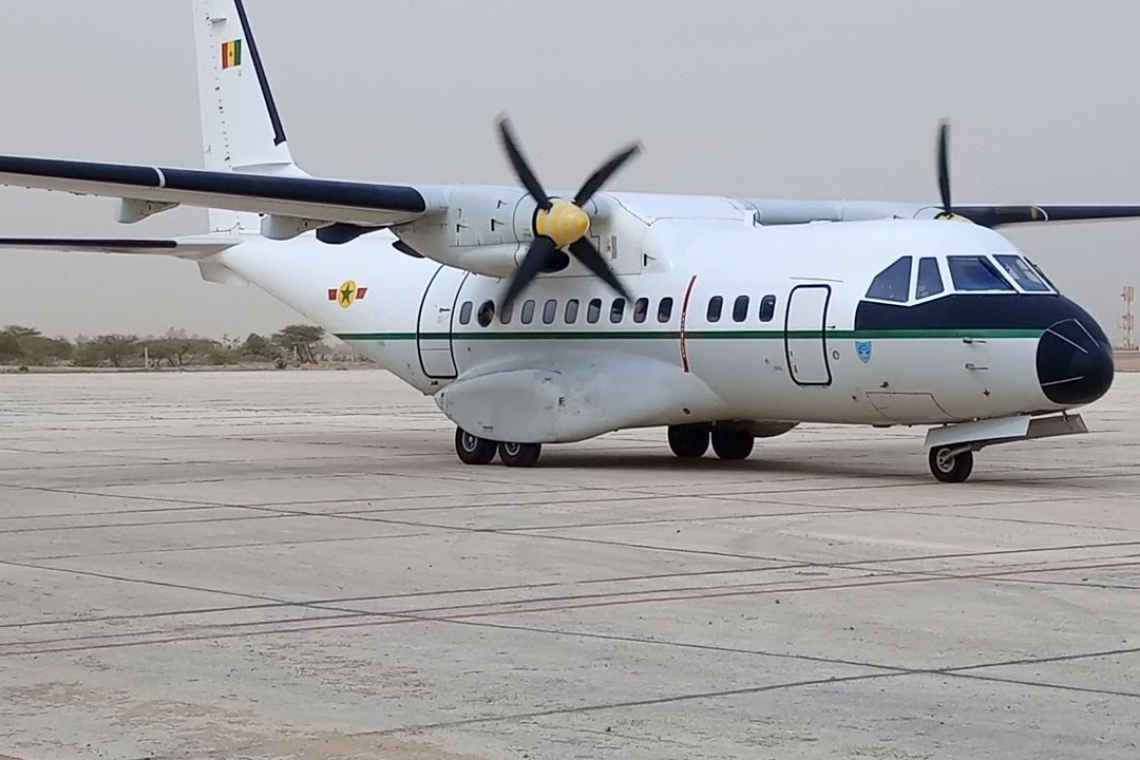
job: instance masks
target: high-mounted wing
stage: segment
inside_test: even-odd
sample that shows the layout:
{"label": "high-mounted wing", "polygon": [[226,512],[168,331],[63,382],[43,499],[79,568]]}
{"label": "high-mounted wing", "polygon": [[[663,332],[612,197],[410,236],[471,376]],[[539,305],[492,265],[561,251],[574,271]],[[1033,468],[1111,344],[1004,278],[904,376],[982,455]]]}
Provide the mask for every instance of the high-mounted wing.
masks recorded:
{"label": "high-mounted wing", "polygon": [[210,171],[18,156],[0,156],[0,184],[158,203],[251,212],[330,224],[340,223],[380,227],[412,221],[428,211],[428,203],[421,191],[413,187],[304,177]]}
{"label": "high-mounted wing", "polygon": [[200,237],[162,238],[147,239],[137,238],[80,238],[8,237],[0,238],[0,249],[40,250],[64,252],[80,252],[118,254],[157,255],[188,259],[203,259],[240,244],[240,240],[213,235]]}
{"label": "high-mounted wing", "polygon": [[1083,205],[1005,205],[983,206],[972,205],[953,208],[953,212],[970,220],[979,225],[992,228],[1018,224],[1107,220],[1118,219],[1140,218],[1140,206]]}
{"label": "high-mounted wing", "polygon": [[937,147],[937,169],[942,212],[938,215],[944,218],[963,217],[981,226],[996,227],[1017,224],[1057,222],[1088,221],[1135,218],[1140,217],[1140,206],[1126,205],[982,205],[952,206],[949,164],[949,122],[944,118],[939,127]]}

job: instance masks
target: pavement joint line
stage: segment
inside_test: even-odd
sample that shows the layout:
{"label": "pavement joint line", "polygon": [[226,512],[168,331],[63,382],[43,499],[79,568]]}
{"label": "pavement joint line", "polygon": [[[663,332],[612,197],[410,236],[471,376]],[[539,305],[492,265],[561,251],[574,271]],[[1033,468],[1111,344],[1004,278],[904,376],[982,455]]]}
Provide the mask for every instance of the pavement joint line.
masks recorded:
{"label": "pavement joint line", "polygon": [[484,611],[472,611],[450,615],[410,616],[395,612],[373,613],[363,621],[304,625],[253,632],[224,631],[217,634],[170,636],[147,640],[129,640],[111,643],[19,650],[20,644],[3,645],[13,651],[0,651],[0,658],[53,654],[109,649],[272,635],[281,635],[406,624],[450,622],[508,615],[549,613],[645,604],[654,604],[766,595],[829,591],[849,591],[868,588],[907,584],[999,578],[1003,576],[1140,566],[1140,559],[1134,561],[1080,565],[1064,565],[955,574],[929,574],[881,577],[827,584],[753,589],[711,590],[698,592],[619,599],[605,599],[569,604],[548,604],[544,606],[526,606],[526,602],[508,602]]}
{"label": "pavement joint line", "polygon": [[[987,557],[1134,546],[1140,542],[1115,542],[1108,544],[1091,544],[950,554],[915,556],[825,563],[821,562],[799,563],[781,558],[760,560],[778,563],[770,566],[676,574],[626,577],[610,579],[591,579],[575,582],[575,585],[633,582],[681,577],[689,577],[823,569],[856,570],[868,570],[882,574],[911,575],[940,577],[955,571],[908,571],[883,566],[909,562],[954,559],[973,559]],[[68,568],[0,560],[0,564],[7,564],[28,569],[69,573],[116,581],[168,587],[172,585],[151,580],[109,575]],[[288,601],[274,598],[253,597],[273,605],[290,606],[322,606],[349,602],[374,601],[393,597],[362,597],[345,599]],[[194,591],[246,597],[247,595],[225,590],[173,585],[174,587]],[[1040,562],[1017,565],[1008,565],[1003,567],[1011,571],[1040,565]],[[1006,579],[1018,583],[1047,582],[1033,579]],[[439,592],[427,592],[428,596],[456,593],[449,590]],[[542,584],[534,588],[561,584]],[[758,584],[743,584],[752,588]]]}

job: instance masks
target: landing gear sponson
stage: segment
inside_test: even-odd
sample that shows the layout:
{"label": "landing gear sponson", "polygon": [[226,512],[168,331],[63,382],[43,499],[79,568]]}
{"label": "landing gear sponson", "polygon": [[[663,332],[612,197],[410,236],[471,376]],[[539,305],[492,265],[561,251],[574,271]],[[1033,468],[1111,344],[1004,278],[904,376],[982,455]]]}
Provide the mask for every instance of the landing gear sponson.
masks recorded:
{"label": "landing gear sponson", "polygon": [[[931,473],[939,482],[962,483],[972,475],[974,453],[989,446],[1043,438],[1088,433],[1081,415],[1063,415],[1035,418],[1025,416],[958,423],[931,429],[926,438]],[[726,460],[744,460],[752,453],[756,436],[751,429],[731,426],[694,424],[668,427],[668,441],[672,452],[679,458],[694,459],[704,457],[710,445],[719,458]],[[456,430],[455,447],[460,460],[467,464],[489,464],[497,454],[504,465],[516,467],[530,467],[537,463],[543,446],[537,443],[496,442],[473,435],[461,429]]]}

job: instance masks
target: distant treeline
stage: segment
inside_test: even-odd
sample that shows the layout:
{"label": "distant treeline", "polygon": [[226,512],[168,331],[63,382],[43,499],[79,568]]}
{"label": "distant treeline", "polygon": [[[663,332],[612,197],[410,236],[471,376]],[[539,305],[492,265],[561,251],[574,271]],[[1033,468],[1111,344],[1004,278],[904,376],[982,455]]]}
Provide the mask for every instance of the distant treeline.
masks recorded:
{"label": "distant treeline", "polygon": [[47,337],[35,328],[11,325],[0,330],[0,364],[29,366],[133,367],[162,367],[217,366],[256,363],[272,363],[282,368],[292,363],[318,363],[324,361],[349,361],[357,359],[351,352],[334,350],[321,342],[325,334],[320,327],[294,323],[267,337],[253,332],[243,340],[216,340],[187,335],[181,330],[171,330],[161,337],[144,337],[116,334],[77,338]]}

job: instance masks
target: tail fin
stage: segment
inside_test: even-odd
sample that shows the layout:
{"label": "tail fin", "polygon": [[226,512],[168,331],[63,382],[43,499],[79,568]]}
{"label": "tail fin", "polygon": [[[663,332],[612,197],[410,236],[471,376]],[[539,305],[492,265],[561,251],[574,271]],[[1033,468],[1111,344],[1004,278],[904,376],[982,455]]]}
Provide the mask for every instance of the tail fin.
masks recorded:
{"label": "tail fin", "polygon": [[[309,176],[294,164],[284,130],[242,0],[193,0],[198,79],[205,168],[212,171],[226,171],[293,176]],[[261,227],[257,214],[211,209],[209,213],[211,231],[257,231]]]}

